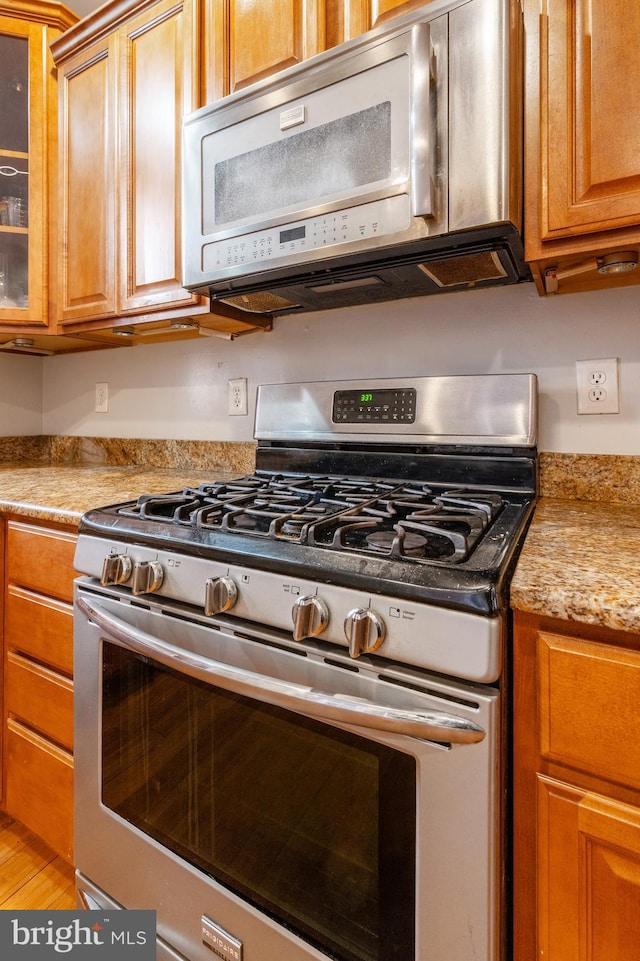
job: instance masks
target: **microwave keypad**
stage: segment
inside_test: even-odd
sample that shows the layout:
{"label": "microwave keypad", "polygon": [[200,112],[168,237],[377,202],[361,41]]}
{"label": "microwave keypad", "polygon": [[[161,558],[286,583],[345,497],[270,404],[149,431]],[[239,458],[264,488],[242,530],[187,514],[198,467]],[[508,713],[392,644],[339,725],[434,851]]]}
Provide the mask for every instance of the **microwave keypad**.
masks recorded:
{"label": "microwave keypad", "polygon": [[351,244],[378,236],[393,235],[407,230],[411,219],[410,198],[405,193],[393,197],[292,223],[285,226],[256,232],[234,239],[206,244],[203,248],[203,268],[205,272],[248,264],[253,265],[261,261],[284,262],[292,258],[298,261],[304,252],[338,245]]}

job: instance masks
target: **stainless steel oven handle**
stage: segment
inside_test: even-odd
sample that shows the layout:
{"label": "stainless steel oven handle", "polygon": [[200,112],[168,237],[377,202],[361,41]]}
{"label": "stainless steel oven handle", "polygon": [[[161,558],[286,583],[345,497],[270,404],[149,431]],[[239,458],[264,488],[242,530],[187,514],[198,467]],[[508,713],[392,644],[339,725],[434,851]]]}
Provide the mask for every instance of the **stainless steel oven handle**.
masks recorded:
{"label": "stainless steel oven handle", "polygon": [[329,693],[299,684],[287,682],[219,662],[179,648],[158,639],[110,614],[99,605],[91,603],[80,593],[76,600],[77,609],[87,618],[107,633],[117,643],[173,669],[205,682],[248,697],[323,720],[328,720],[441,743],[460,744],[476,743],[484,739],[485,731],[473,722],[444,712],[412,711],[378,704],[363,698]]}

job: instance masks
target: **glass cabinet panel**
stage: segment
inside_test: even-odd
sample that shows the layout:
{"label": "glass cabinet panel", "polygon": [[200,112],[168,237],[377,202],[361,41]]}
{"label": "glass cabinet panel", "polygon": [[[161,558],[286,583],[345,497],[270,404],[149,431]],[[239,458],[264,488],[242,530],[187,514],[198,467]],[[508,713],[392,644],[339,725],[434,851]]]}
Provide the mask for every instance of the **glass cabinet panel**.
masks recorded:
{"label": "glass cabinet panel", "polygon": [[0,308],[28,308],[28,233],[29,169],[29,42],[27,38],[0,33],[0,158]]}

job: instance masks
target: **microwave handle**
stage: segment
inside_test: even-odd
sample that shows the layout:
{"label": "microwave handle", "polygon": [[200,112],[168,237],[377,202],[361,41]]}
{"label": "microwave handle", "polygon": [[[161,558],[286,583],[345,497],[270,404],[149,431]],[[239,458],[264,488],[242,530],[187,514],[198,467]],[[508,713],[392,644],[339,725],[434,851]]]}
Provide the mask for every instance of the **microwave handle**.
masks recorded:
{"label": "microwave handle", "polygon": [[436,130],[436,94],[437,90],[435,56],[431,39],[429,22],[421,22],[413,26],[411,41],[411,171],[413,215],[428,218],[436,217],[435,202]]}
{"label": "microwave handle", "polygon": [[460,744],[476,743],[484,739],[485,731],[473,722],[447,713],[418,710],[414,711],[376,704],[364,698],[333,694],[302,685],[284,681],[213,660],[169,644],[115,617],[98,604],[90,602],[80,593],[76,600],[77,609],[90,621],[106,632],[113,641],[159,663],[209,684],[289,710],[309,715],[318,719],[338,722],[441,743]]}

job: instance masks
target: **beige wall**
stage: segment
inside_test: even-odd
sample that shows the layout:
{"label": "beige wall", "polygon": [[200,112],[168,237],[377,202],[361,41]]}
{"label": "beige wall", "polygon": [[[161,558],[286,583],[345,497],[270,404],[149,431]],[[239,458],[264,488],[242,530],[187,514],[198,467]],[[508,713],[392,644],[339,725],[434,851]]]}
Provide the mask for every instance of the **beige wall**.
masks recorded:
{"label": "beige wall", "polygon": [[41,358],[0,353],[0,435],[5,436],[38,434],[42,432],[42,362]]}
{"label": "beige wall", "polygon": [[[197,341],[47,358],[32,362],[43,366],[43,429],[45,433],[80,435],[232,440],[252,439],[255,390],[259,383],[432,374],[533,371],[538,375],[540,391],[540,449],[553,451],[640,454],[640,288],[539,299],[532,283],[513,287],[441,295],[371,307],[360,307],[276,320],[273,333],[250,335],[232,342],[210,337]],[[575,360],[618,356],[620,360],[621,414],[578,417],[576,410]],[[227,416],[227,379],[247,376],[251,403],[248,417]],[[95,382],[106,381],[110,384],[110,411],[106,414],[93,413]]]}

